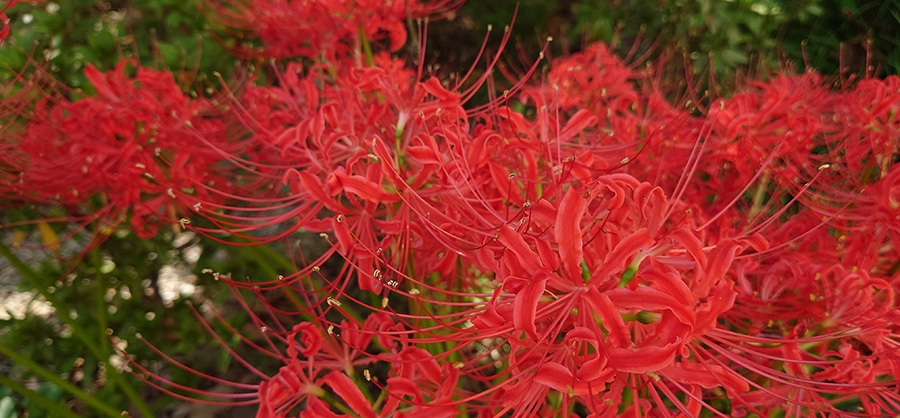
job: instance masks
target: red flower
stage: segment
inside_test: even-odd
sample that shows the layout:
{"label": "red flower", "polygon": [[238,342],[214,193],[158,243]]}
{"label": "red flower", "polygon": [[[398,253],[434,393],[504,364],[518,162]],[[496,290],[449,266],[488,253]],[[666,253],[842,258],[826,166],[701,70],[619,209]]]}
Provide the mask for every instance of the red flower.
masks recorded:
{"label": "red flower", "polygon": [[354,51],[359,55],[362,47],[361,42],[388,40],[390,51],[396,51],[405,44],[407,36],[405,23],[408,18],[418,19],[452,11],[463,2],[454,0],[420,1],[327,0],[323,1],[259,0],[240,2],[225,0],[211,0],[206,3],[212,12],[209,17],[223,26],[234,35],[249,35],[257,38],[264,44],[260,51],[242,50],[241,53],[258,53],[266,57],[279,58],[301,57],[325,60],[345,57]]}
{"label": "red flower", "polygon": [[[70,101],[53,97],[43,98],[29,118],[27,128],[19,140],[17,153],[3,158],[18,171],[19,180],[7,194],[7,198],[36,202],[56,202],[89,213],[89,219],[102,219],[106,228],[114,227],[130,210],[132,226],[141,237],[153,236],[160,224],[178,224],[181,213],[198,211],[198,202],[213,202],[223,200],[216,193],[229,186],[229,175],[218,168],[222,150],[231,148],[224,138],[223,123],[208,117],[215,112],[208,101],[190,98],[181,91],[171,74],[140,68],[134,78],[126,74],[132,62],[124,59],[114,70],[105,74],[90,66],[84,72],[97,94]],[[103,207],[91,207],[89,199],[98,194],[102,195]]]}

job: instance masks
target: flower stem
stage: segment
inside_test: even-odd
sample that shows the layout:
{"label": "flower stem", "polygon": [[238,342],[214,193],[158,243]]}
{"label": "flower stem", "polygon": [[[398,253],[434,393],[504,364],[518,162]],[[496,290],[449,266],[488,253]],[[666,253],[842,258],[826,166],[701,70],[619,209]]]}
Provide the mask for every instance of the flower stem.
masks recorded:
{"label": "flower stem", "polygon": [[[121,411],[118,411],[98,398],[87,393],[31,360],[20,354],[10,347],[0,344],[0,353],[8,357],[15,363],[23,366],[33,373],[43,378],[81,400],[86,404],[111,417],[122,417]],[[46,398],[42,395],[12,381],[0,374],[0,383],[12,389],[35,402],[50,409],[54,412],[53,416],[68,416],[77,417],[73,414],[67,415],[57,411],[59,410],[69,413],[67,408]],[[33,399],[34,395],[44,399]]]}
{"label": "flower stem", "polygon": [[[4,244],[0,242],[0,255],[4,256],[29,285],[34,289],[52,305],[60,318],[71,327],[73,333],[99,361],[108,361],[111,353],[108,341],[105,337],[100,346],[95,343],[77,321],[72,318],[68,309],[64,309],[65,305],[55,298],[53,294],[47,291],[46,287],[42,284],[38,274],[30,267],[24,263],[9,250]],[[148,417],[156,416],[119,372],[113,367],[107,367],[107,377],[115,383],[121,386],[124,393],[143,416]],[[105,333],[106,329],[102,327],[101,331]]]}

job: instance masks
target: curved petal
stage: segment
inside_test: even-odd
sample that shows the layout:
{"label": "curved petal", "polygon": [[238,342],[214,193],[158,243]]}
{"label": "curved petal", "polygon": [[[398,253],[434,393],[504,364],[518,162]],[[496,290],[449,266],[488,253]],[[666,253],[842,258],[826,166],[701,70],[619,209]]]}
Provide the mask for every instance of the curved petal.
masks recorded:
{"label": "curved petal", "polygon": [[354,384],[352,380],[341,372],[334,370],[323,378],[324,383],[328,385],[348,406],[362,418],[376,418],[376,415],[370,404],[358,387]]}
{"label": "curved petal", "polygon": [[559,252],[563,265],[571,278],[580,277],[581,271],[580,264],[583,258],[583,238],[580,224],[583,216],[586,203],[582,193],[577,192],[574,187],[570,187],[564,196],[559,206],[554,231],[556,241],[559,247]]}

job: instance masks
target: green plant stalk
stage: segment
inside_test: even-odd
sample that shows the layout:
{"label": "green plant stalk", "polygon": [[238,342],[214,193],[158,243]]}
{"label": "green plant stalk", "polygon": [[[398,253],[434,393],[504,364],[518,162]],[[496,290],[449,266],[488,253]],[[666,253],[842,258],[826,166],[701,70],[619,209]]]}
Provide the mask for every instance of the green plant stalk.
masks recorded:
{"label": "green plant stalk", "polygon": [[[272,262],[276,265],[287,270],[293,270],[297,268],[294,265],[278,254],[266,245],[254,245],[243,248],[250,249],[255,254],[257,261],[263,261],[261,257],[265,257],[265,259]],[[260,265],[266,272],[271,274],[273,278],[277,274],[274,269],[268,267],[268,263],[264,263]]]}
{"label": "green plant stalk", "polygon": [[371,45],[361,25],[358,30],[366,65],[373,67],[375,64],[374,59],[374,55],[372,50]]}
{"label": "green plant stalk", "polygon": [[[81,390],[74,385],[62,379],[53,373],[7,346],[0,344],[0,353],[10,358],[13,362],[24,366],[34,373],[61,388],[92,407],[111,417],[121,417],[122,413],[113,408],[96,397]],[[54,411],[54,413],[60,416],[64,415],[56,410],[59,408],[65,412],[70,413],[68,409],[38,393],[30,390],[9,379],[9,382],[4,382],[5,376],[0,375],[0,382],[26,397],[45,406]],[[32,396],[40,397],[40,399],[33,399]],[[75,417],[78,415],[65,415]]]}
{"label": "green plant stalk", "polygon": [[[1,241],[0,244],[0,255],[4,256],[29,285],[33,288],[51,304],[55,308],[61,305],[54,295],[48,292],[40,282],[38,275],[29,267],[22,262],[13,254],[9,250]],[[56,309],[59,316],[68,325],[72,328],[73,334],[81,340],[92,353],[96,354],[100,352],[95,343],[86,335],[84,331],[71,317],[68,311]]]}
{"label": "green plant stalk", "polygon": [[[92,340],[87,333],[70,315],[68,310],[58,308],[63,306],[42,284],[37,274],[10,251],[4,244],[0,241],[0,255],[4,256],[29,285],[45,298],[55,309],[61,319],[71,327],[73,333],[99,361],[108,361],[109,355],[104,355],[105,351]],[[155,415],[138,395],[136,391],[130,386],[125,378],[113,367],[107,367],[107,377],[120,386],[125,394],[133,403],[140,413],[146,417],[151,417]],[[108,348],[105,339],[102,347]]]}
{"label": "green plant stalk", "polygon": [[[72,412],[67,408],[55,403],[50,399],[43,395],[35,391],[29,389],[3,375],[0,375],[0,385],[8,387],[12,390],[20,394],[26,398],[39,404],[45,407],[51,411],[54,417],[74,418],[78,418],[80,417]],[[121,414],[117,414],[116,416],[121,416]]]}
{"label": "green plant stalk", "polygon": [[747,219],[753,220],[762,210],[764,203],[763,201],[766,196],[766,193],[768,188],[769,172],[764,172],[754,193],[752,199],[752,205]]}
{"label": "green plant stalk", "polygon": [[91,252],[91,257],[96,273],[94,279],[94,284],[96,288],[97,307],[96,318],[100,332],[99,348],[103,349],[105,356],[102,358],[108,358],[111,353],[107,346],[107,342],[109,337],[106,331],[108,327],[108,321],[106,313],[105,294],[104,274],[100,270],[102,263],[102,259],[100,255],[99,250],[95,248]]}

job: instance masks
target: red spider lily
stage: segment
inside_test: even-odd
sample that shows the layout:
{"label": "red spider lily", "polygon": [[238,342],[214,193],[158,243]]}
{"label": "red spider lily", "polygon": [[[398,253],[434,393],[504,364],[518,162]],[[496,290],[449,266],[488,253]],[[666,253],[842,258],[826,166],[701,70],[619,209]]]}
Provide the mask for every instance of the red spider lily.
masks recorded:
{"label": "red spider lily", "polygon": [[[541,85],[511,92],[481,108],[464,109],[473,90],[427,78],[380,53],[366,69],[343,56],[305,67],[294,63],[277,72],[277,87],[248,87],[232,96],[231,115],[251,145],[232,149],[213,135],[197,135],[199,148],[241,169],[241,181],[263,186],[264,192],[200,190],[210,195],[201,211],[212,224],[193,228],[210,236],[224,232],[255,243],[279,240],[302,228],[322,233],[327,247],[321,258],[300,262],[294,275],[249,283],[222,279],[235,288],[253,290],[266,304],[262,318],[245,305],[263,334],[241,341],[280,364],[276,374],[265,373],[232,352],[262,382],[257,385],[228,384],[242,392],[212,400],[227,405],[260,402],[260,416],[453,416],[462,411],[488,416],[535,416],[567,414],[646,416],[851,414],[845,404],[855,402],[870,416],[898,409],[896,272],[897,171],[894,165],[892,82],[860,84],[860,91],[831,92],[814,73],[754,84],[732,98],[714,103],[708,116],[698,118],[665,102],[659,90],[643,91],[630,83],[637,76],[600,46],[557,63]],[[351,25],[312,39],[342,54],[375,34],[353,22],[365,14],[350,16]],[[211,395],[151,376],[148,380],[183,398]],[[316,7],[313,3],[255,2],[245,7]],[[288,307],[264,301],[263,290],[283,293]],[[257,237],[256,230],[275,225],[289,225],[271,236]],[[506,101],[520,97],[529,112],[516,113]],[[322,272],[331,257],[345,261],[339,271]],[[850,171],[835,170],[848,155],[858,160]],[[879,124],[865,125],[865,113],[879,115]],[[233,198],[235,203],[216,203],[212,196]],[[144,185],[159,198],[164,190]],[[179,187],[182,177],[164,177]]]}
{"label": "red spider lily", "polygon": [[[499,232],[499,240],[507,249],[501,257],[498,278],[502,282],[483,314],[472,320],[481,334],[502,337],[510,347],[508,390],[502,406],[524,416],[542,410],[550,389],[559,392],[565,402],[579,403],[590,409],[607,408],[612,400],[603,398],[607,385],[619,380],[652,392],[667,385],[653,379],[662,379],[679,387],[698,385],[707,388],[722,387],[733,395],[748,390],[747,382],[730,370],[710,364],[707,358],[689,356],[692,340],[714,329],[717,317],[730,308],[736,294],[721,276],[729,269],[734,253],[747,245],[724,241],[707,256],[701,248],[702,244],[684,227],[661,236],[662,215],[669,204],[658,190],[624,176],[608,176],[584,191],[568,190],[561,201],[551,228],[542,226],[542,215],[533,215],[530,229],[551,236],[547,248],[558,248],[558,258],[533,252],[521,234],[507,227]],[[647,413],[651,405],[634,404],[635,413]],[[661,398],[655,401],[656,408],[668,408]],[[754,239],[754,245],[764,250],[764,243]],[[672,391],[663,397],[675,401]],[[696,406],[705,404],[695,396]],[[612,407],[619,408],[620,399]]]}
{"label": "red spider lily", "polygon": [[360,62],[363,48],[369,48],[368,42],[388,39],[390,51],[396,51],[404,45],[407,39],[406,20],[440,16],[460,6],[462,2],[455,0],[421,1],[417,0],[386,1],[360,0],[345,1],[337,0],[314,1],[266,0],[235,1],[213,0],[207,2],[210,19],[223,26],[234,35],[246,36],[259,39],[263,45],[257,52],[250,49],[241,50],[240,53],[251,53],[273,58],[303,57],[322,61],[345,57],[355,52],[356,58]]}
{"label": "red spider lily", "polygon": [[[398,61],[378,54],[373,67],[327,72],[320,65],[304,71],[300,66],[290,65],[280,76],[280,87],[250,88],[234,103],[235,117],[249,129],[258,148],[246,156],[231,156],[236,162],[261,179],[276,177],[284,180],[292,192],[288,196],[268,200],[246,199],[250,205],[275,204],[278,209],[292,208],[271,217],[248,218],[222,214],[210,214],[216,228],[197,228],[202,233],[215,233],[223,230],[254,241],[278,239],[301,227],[317,231],[334,231],[343,254],[353,259],[365,276],[360,282],[364,289],[379,291],[381,286],[371,272],[378,270],[375,254],[377,247],[403,258],[403,247],[420,239],[418,234],[436,228],[429,220],[422,224],[406,220],[409,212],[396,213],[393,203],[403,199],[401,189],[433,188],[413,198],[426,207],[425,200],[440,197],[440,189],[426,183],[440,170],[440,150],[436,135],[465,137],[469,119],[482,112],[463,110],[461,106],[486,79],[480,77],[471,87],[454,90],[433,78],[421,82],[415,81],[422,76],[402,68]],[[244,233],[284,221],[296,215],[300,219],[274,237],[260,238]],[[373,228],[373,222],[385,232],[402,230],[414,232],[392,242],[384,240]],[[421,207],[414,209],[419,217],[435,209]],[[378,148],[383,137],[394,145],[386,149]],[[410,182],[401,180],[401,175],[418,179]],[[372,164],[380,159],[391,164]],[[507,30],[501,44],[509,40]],[[493,66],[497,62],[496,56],[488,65]],[[253,207],[259,214],[266,209]],[[435,254],[448,252],[436,249]]]}
{"label": "red spider lily", "polygon": [[[124,60],[114,70],[104,74],[90,66],[84,72],[97,94],[70,101],[54,97],[43,98],[29,114],[26,129],[14,143],[18,151],[3,158],[17,174],[18,180],[4,192],[8,199],[41,202],[53,201],[75,208],[75,212],[88,212],[89,220],[102,219],[106,229],[115,226],[130,210],[132,225],[141,237],[153,236],[161,223],[177,224],[181,212],[196,206],[199,201],[218,199],[205,189],[210,185],[226,188],[231,179],[216,172],[215,167],[222,158],[219,151],[205,145],[210,141],[227,150],[222,123],[209,117],[216,111],[206,100],[190,98],[181,91],[170,74],[139,68],[134,78],[127,74],[130,61]],[[99,206],[92,198],[99,194]]]}
{"label": "red spider lily", "polygon": [[[352,416],[375,417],[453,417],[460,411],[452,400],[457,394],[458,370],[449,364],[439,365],[428,351],[404,344],[406,332],[386,315],[371,315],[362,323],[341,322],[332,324],[323,319],[330,309],[344,309],[336,298],[328,297],[326,301],[315,302],[315,292],[296,293],[306,302],[295,311],[285,311],[267,303],[262,316],[258,316],[245,304],[260,332],[258,337],[248,337],[229,327],[243,342],[260,354],[276,359],[284,364],[273,376],[267,376],[235,352],[220,338],[220,343],[235,356],[237,361],[262,380],[257,386],[224,380],[193,370],[169,357],[147,342],[148,346],[174,365],[197,375],[233,389],[236,393],[209,392],[177,384],[151,372],[134,359],[130,358],[132,367],[138,370],[141,380],[177,398],[210,404],[235,406],[259,403],[258,417],[335,417]],[[282,319],[309,316],[316,322],[300,322],[287,331],[282,325]],[[283,279],[281,283],[297,291],[299,283]],[[383,394],[373,403],[372,388]],[[338,415],[335,410],[351,414]],[[198,312],[197,318],[207,323]],[[377,336],[377,345],[372,344]]]}
{"label": "red spider lily", "polygon": [[[374,337],[372,330],[380,329],[380,317],[372,316],[364,325],[365,329],[345,322],[324,327],[318,322],[300,322],[288,329],[284,328],[279,318],[306,316],[314,310],[308,308],[298,312],[285,312],[268,307],[261,318],[247,305],[243,305],[252,316],[253,323],[259,327],[259,337],[248,337],[231,328],[229,330],[260,354],[277,360],[284,364],[276,374],[269,376],[256,368],[229,348],[220,338],[219,342],[249,371],[262,379],[261,384],[253,385],[228,381],[195,371],[167,356],[145,340],[148,346],[178,367],[234,389],[236,393],[228,394],[208,392],[177,384],[151,372],[135,360],[130,358],[132,366],[140,371],[139,377],[147,383],[177,398],[211,404],[235,406],[260,403],[259,416],[272,417],[285,417],[298,406],[307,403],[310,399],[326,395],[326,387],[341,398],[360,414],[372,408],[359,400],[366,399],[346,375],[359,377],[358,368],[373,364],[377,360],[364,352]],[[200,314],[194,312],[211,333],[212,328]]]}
{"label": "red spider lily", "polygon": [[846,165],[850,172],[859,175],[862,184],[876,176],[876,171],[884,177],[900,151],[896,140],[900,126],[898,115],[900,108],[900,78],[892,76],[883,80],[868,78],[861,80],[850,88],[843,92],[835,102],[836,123],[841,127],[840,135],[845,142],[844,147],[846,153],[839,162]]}
{"label": "red spider lily", "polygon": [[897,396],[898,358],[896,353],[900,343],[894,334],[900,313],[894,306],[894,290],[888,282],[860,272],[849,272],[838,266],[820,266],[811,258],[801,259],[794,257],[764,269],[755,278],[752,271],[741,273],[741,279],[752,293],[744,292],[738,299],[734,310],[725,315],[729,324],[741,334],[720,329],[703,338],[710,350],[721,354],[718,358],[731,367],[744,368],[758,391],[746,396],[747,403],[768,412],[786,405],[795,414],[802,410],[850,414],[838,405],[849,400],[862,404],[858,416],[880,416],[896,410],[900,400]]}

